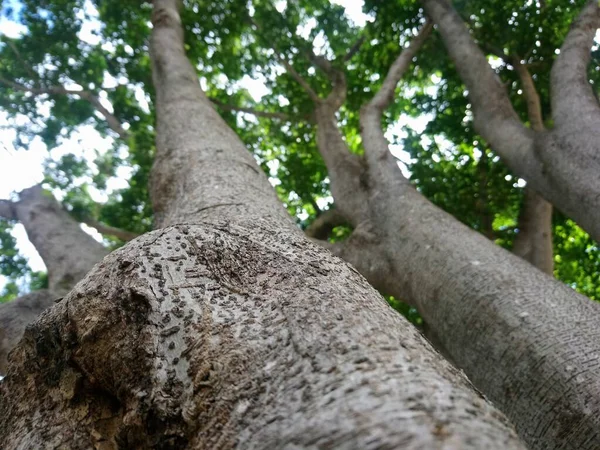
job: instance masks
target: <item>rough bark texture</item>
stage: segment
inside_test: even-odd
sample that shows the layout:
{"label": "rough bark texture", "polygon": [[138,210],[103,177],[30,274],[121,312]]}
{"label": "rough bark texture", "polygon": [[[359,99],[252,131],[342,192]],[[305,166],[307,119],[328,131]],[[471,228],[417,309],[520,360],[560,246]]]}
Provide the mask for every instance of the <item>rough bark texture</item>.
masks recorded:
{"label": "rough bark texture", "polygon": [[[520,258],[492,244],[482,235],[469,229],[433,205],[413,189],[403,177],[390,153],[381,126],[381,114],[392,99],[387,95],[403,72],[392,69],[382,84],[384,90],[361,110],[362,138],[368,170],[365,176],[368,188],[361,194],[369,197],[367,220],[360,222],[346,242],[325,246],[351,263],[376,287],[410,303],[418,309],[440,345],[477,386],[508,414],[525,440],[535,449],[600,449],[600,380],[596,375],[600,357],[600,343],[594,337],[600,328],[600,306],[547,276]],[[414,45],[402,53],[393,67],[407,66],[422,39],[418,36]]]}
{"label": "rough bark texture", "polygon": [[[472,389],[465,377],[446,363],[402,317],[395,313],[356,271],[301,235],[283,211],[264,176],[248,162],[247,151],[206,102],[193,69],[185,57],[176,0],[154,0],[152,51],[157,95],[158,153],[153,175],[153,194],[162,228],[134,240],[104,259],[74,290],[31,327],[14,353],[7,378],[0,388],[0,447],[5,448],[234,448],[286,448],[525,449],[501,414]],[[216,167],[226,171],[218,177],[210,174]]]}
{"label": "rough bark texture", "polygon": [[500,414],[470,388],[465,378],[437,355],[405,320],[391,310],[363,279],[348,266],[295,233],[262,223],[250,229],[224,222],[173,226],[147,234],[109,256],[72,292],[30,329],[13,356],[13,364],[2,388],[0,433],[2,448],[166,448],[298,448],[511,449],[523,448]]}
{"label": "rough bark texture", "polygon": [[448,0],[422,0],[423,5],[427,13],[437,24],[447,50],[467,88],[474,112],[474,126],[516,175],[525,179],[533,189],[566,214],[571,217],[596,240],[600,240],[600,160],[600,142],[597,137],[600,126],[600,107],[586,76],[594,36],[600,24],[600,6],[597,0],[590,1],[572,27],[562,47],[561,52],[554,65],[551,76],[553,130],[536,132],[525,128],[518,118],[500,81],[488,64],[485,55],[474,42],[467,28]]}

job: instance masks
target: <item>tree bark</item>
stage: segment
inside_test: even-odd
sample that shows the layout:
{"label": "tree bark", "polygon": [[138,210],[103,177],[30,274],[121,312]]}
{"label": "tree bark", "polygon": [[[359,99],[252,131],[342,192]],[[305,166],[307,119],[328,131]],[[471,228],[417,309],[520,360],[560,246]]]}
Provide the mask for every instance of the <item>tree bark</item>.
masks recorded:
{"label": "tree bark", "polygon": [[12,203],[13,219],[23,224],[29,239],[38,251],[47,268],[49,289],[59,296],[66,294],[93,266],[108,253],[106,249],[82,230],[77,222],[73,220],[57,201],[50,194],[44,193],[40,185],[24,190],[19,194],[19,201]]}
{"label": "tree bark", "polygon": [[40,253],[48,271],[49,288],[28,294],[0,306],[0,374],[6,374],[8,354],[21,338],[27,325],[33,321],[58,298],[64,295],[98,262],[109,252],[91,237],[81,230],[78,223],[69,216],[51,195],[43,192],[40,185],[21,191],[18,202],[0,201],[0,216],[21,222],[24,226],[29,238]]}
{"label": "tree bark", "polygon": [[356,448],[525,449],[501,414],[472,389],[468,381],[432,350],[415,329],[389,306],[352,268],[310,242],[295,227],[240,141],[218,116],[201,91],[194,70],[185,56],[177,0],[154,0],[152,56],[157,98],[157,156],[153,174],[153,197],[162,228],[134,240],[105,258],[74,290],[31,327],[15,352],[8,376],[0,388],[0,443],[3,448],[67,447],[72,448]]}
{"label": "tree bark", "polygon": [[[535,449],[600,449],[600,381],[596,375],[600,344],[594,337],[600,327],[600,306],[544,274],[520,258],[491,243],[482,235],[469,229],[417,193],[403,176],[390,152],[382,130],[381,114],[393,98],[389,96],[403,72],[393,68],[385,79],[380,92],[361,110],[361,132],[368,169],[368,188],[361,194],[368,196],[368,220],[360,222],[347,241],[326,246],[351,263],[378,289],[408,302],[417,308],[443,348],[454,362],[513,420],[522,437]],[[393,67],[408,67],[421,41],[418,37],[413,44],[399,56]]]}
{"label": "tree bark", "polygon": [[[540,195],[527,186],[524,193],[524,198],[518,222],[518,233],[513,244],[513,252],[531,263],[536,267],[549,275],[553,275],[554,263],[553,257],[552,224],[552,205]],[[531,128],[537,132],[545,131],[540,99],[532,77],[526,66],[522,64],[518,56],[511,61],[520,78],[523,91],[526,100],[529,120]]]}
{"label": "tree bark", "polygon": [[22,337],[26,327],[36,319],[46,309],[52,305],[57,296],[47,289],[43,289],[25,295],[7,303],[0,304],[0,374],[6,374],[8,363],[8,353],[15,347]]}
{"label": "tree bark", "polygon": [[598,157],[600,146],[597,134],[600,127],[600,108],[586,76],[594,36],[600,24],[600,6],[597,0],[591,0],[574,23],[553,66],[551,81],[552,111],[555,127],[550,131],[533,131],[524,127],[517,116],[500,81],[489,65],[485,56],[473,40],[467,28],[448,0],[422,0],[423,5],[427,13],[437,24],[444,43],[460,75],[468,90],[474,113],[474,126],[514,173],[527,181],[532,188],[559,209],[572,218],[596,240],[600,240],[600,161]]}

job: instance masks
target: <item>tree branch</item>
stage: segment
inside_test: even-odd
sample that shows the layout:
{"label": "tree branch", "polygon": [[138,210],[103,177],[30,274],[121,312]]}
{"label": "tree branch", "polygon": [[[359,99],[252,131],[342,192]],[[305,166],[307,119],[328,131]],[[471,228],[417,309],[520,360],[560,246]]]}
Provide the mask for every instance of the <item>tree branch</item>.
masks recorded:
{"label": "tree branch", "polygon": [[[598,125],[600,121],[600,106],[587,77],[587,70],[591,57],[591,49],[597,29],[600,28],[600,5],[597,0],[593,0],[588,3],[572,26],[562,45],[560,53],[553,65],[551,76],[551,96],[553,116],[557,127],[568,125],[580,117],[595,118],[594,125]],[[596,133],[600,128],[595,128]]]}
{"label": "tree branch", "polygon": [[505,89],[500,80],[488,63],[486,56],[476,44],[461,18],[448,0],[421,0],[428,15],[438,24],[439,30],[449,54],[455,63],[458,72],[468,90],[474,113],[474,125],[476,129],[515,172],[523,173],[522,167],[536,167],[534,148],[534,133],[522,124],[512,106]]}
{"label": "tree branch", "polygon": [[0,217],[2,217],[8,220],[17,220],[17,216],[16,212],[14,208],[14,202],[13,202],[9,200],[0,200]]}
{"label": "tree branch", "polygon": [[430,34],[433,28],[433,24],[431,20],[427,20],[425,24],[407,48],[403,50],[390,67],[381,87],[379,90],[368,104],[368,108],[375,108],[380,114],[392,103],[395,91],[397,85],[412,62],[412,60]]}
{"label": "tree branch", "polygon": [[365,36],[361,36],[349,49],[342,59],[342,62],[348,62],[360,49],[366,39]]}
{"label": "tree branch", "polygon": [[106,235],[110,235],[127,242],[136,238],[141,235],[137,233],[125,230],[107,225],[94,219],[95,218],[87,217],[82,222],[91,227],[96,229],[100,233]]}
{"label": "tree branch", "polygon": [[12,39],[8,38],[7,39],[3,39],[11,49],[23,67],[29,74],[33,80],[39,79],[39,74],[35,72],[31,66],[24,59],[14,43]]}
{"label": "tree branch", "polygon": [[0,77],[0,83],[17,90],[30,93],[34,95],[48,94],[53,95],[72,95],[77,96],[91,104],[105,119],[111,130],[118,134],[121,139],[128,140],[129,134],[122,126],[119,120],[106,108],[102,105],[98,97],[91,92],[86,90],[80,90],[68,89],[63,86],[39,87],[28,87],[19,83]]}
{"label": "tree branch", "polygon": [[330,209],[325,211],[320,215],[306,228],[305,233],[307,237],[322,240],[326,240],[334,228],[348,223],[347,219],[336,209]]}
{"label": "tree branch", "polygon": [[233,112],[241,112],[251,114],[260,117],[274,119],[291,122],[293,121],[291,117],[287,114],[279,112],[271,112],[256,110],[256,109],[238,106],[223,103],[216,99],[210,98],[210,101],[220,109],[224,111]]}
{"label": "tree branch", "polygon": [[365,155],[369,164],[369,169],[373,177],[394,183],[400,180],[407,182],[398,172],[396,163],[389,150],[389,143],[383,133],[381,118],[383,111],[391,104],[397,84],[410,65],[414,56],[422,46],[432,29],[432,23],[428,20],[407,48],[402,51],[390,68],[380,89],[369,102],[361,108],[360,119]]}
{"label": "tree branch", "polygon": [[[274,53],[275,57],[279,63],[283,65],[287,72],[304,90],[309,96],[314,103],[320,103],[321,100],[317,93],[313,90],[309,83],[296,71],[293,67],[282,55],[275,43],[271,43],[269,47]],[[249,19],[251,24],[254,26],[257,32],[260,32],[261,28],[254,18],[250,17]]]}

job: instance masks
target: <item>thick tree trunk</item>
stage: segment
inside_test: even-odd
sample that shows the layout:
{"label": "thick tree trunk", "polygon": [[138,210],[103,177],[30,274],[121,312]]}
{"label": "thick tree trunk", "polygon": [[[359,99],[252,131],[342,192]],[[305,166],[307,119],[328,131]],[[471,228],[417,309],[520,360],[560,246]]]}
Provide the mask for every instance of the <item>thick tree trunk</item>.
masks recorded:
{"label": "thick tree trunk", "polygon": [[407,301],[418,309],[441,346],[455,363],[464,370],[477,386],[508,414],[525,440],[535,449],[600,449],[600,380],[596,375],[600,352],[600,343],[594,337],[600,328],[600,306],[544,274],[520,258],[491,243],[482,235],[471,230],[432,204],[414,190],[402,175],[388,148],[381,126],[381,114],[391,101],[394,89],[402,73],[409,65],[422,39],[420,35],[413,44],[399,56],[375,97],[361,111],[362,138],[368,168],[366,190],[360,194],[369,196],[369,219],[360,222],[346,242],[326,246],[354,265],[371,283],[382,291]]}
{"label": "thick tree trunk", "polygon": [[195,72],[185,57],[176,0],[154,0],[152,50],[157,98],[158,139],[152,191],[162,229],[146,234],[109,255],[74,290],[30,328],[16,351],[0,394],[0,443],[3,448],[67,447],[72,448],[289,448],[524,449],[502,415],[473,390],[467,380],[434,352],[405,320],[391,310],[384,301],[354,270],[299,234],[238,138],[227,128],[201,92]]}
{"label": "thick tree trunk", "polygon": [[571,217],[595,239],[600,241],[600,170],[598,131],[600,127],[600,107],[586,76],[594,37],[600,24],[600,6],[597,0],[591,0],[574,23],[563,45],[559,56],[554,64],[551,77],[552,111],[555,128],[549,131],[533,131],[524,127],[517,116],[500,81],[488,64],[485,56],[474,41],[465,25],[448,0],[422,0],[423,5],[427,13],[437,24],[445,45],[468,90],[474,113],[474,126],[516,175],[525,179],[533,189],[566,214]]}
{"label": "thick tree trunk", "polygon": [[48,271],[49,288],[28,294],[6,304],[0,305],[0,374],[6,374],[8,354],[20,340],[27,325],[32,322],[57,299],[68,292],[88,271],[108,253],[105,248],[80,229],[78,223],[70,217],[53,197],[42,190],[40,185],[21,191],[18,202],[0,201],[0,216],[22,223],[30,239],[40,253]]}

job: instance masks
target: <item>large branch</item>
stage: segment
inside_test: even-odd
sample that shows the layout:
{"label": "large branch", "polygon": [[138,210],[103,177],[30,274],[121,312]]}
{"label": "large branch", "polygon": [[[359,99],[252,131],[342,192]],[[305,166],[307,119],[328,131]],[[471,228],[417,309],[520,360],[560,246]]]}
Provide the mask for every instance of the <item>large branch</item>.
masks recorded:
{"label": "large branch", "polygon": [[63,86],[39,87],[37,86],[29,87],[13,81],[2,78],[0,78],[0,83],[17,90],[30,93],[34,95],[48,94],[55,95],[66,95],[77,96],[84,100],[88,101],[105,119],[110,129],[117,133],[122,140],[127,140],[129,136],[128,132],[124,129],[121,123],[107,108],[103,106],[98,97],[91,92],[84,90],[68,89]]}
{"label": "large branch", "polygon": [[56,200],[44,192],[40,186],[35,186],[20,192],[19,201],[14,203],[15,217],[25,227],[28,237],[42,258],[48,270],[49,289],[59,295],[65,294],[100,260],[108,253],[106,249],[80,228],[79,223],[72,219]]}
{"label": "large branch", "polygon": [[515,168],[535,166],[534,155],[534,134],[523,126],[512,106],[504,87],[497,76],[489,65],[485,55],[475,43],[466,26],[448,0],[422,0],[426,13],[438,24],[440,34],[461,78],[467,87],[474,114],[474,124],[476,129],[514,171],[520,173]]}
{"label": "large branch", "polygon": [[[186,56],[182,38],[183,33],[176,0],[154,0],[153,27],[151,39],[151,55],[156,98],[157,129],[156,134],[156,154],[152,171],[151,195],[155,217],[155,224],[160,227],[175,223],[228,217],[261,220],[268,218],[289,223],[290,219],[274,192],[267,178],[243,143],[220,116],[199,85],[197,72]],[[201,168],[202,176],[197,175]]]}
{"label": "large branch", "polygon": [[597,133],[600,128],[600,106],[588,79],[587,70],[591,56],[591,50],[597,30],[600,26],[600,5],[597,0],[593,0],[588,3],[572,26],[561,48],[560,53],[553,65],[551,76],[551,86],[553,119],[557,128],[566,128],[570,138],[577,142],[578,133],[584,132],[585,136],[594,137],[597,142]]}
{"label": "large branch", "polygon": [[[339,255],[352,262],[373,285],[417,308],[456,364],[465,371],[478,387],[506,412],[533,449],[596,449],[600,444],[600,382],[595,374],[600,346],[597,340],[591,339],[600,327],[600,306],[547,276],[521,259],[490,242],[429,202],[402,178],[400,171],[386,155],[390,152],[374,108],[366,106],[361,112],[362,135],[366,153],[380,157],[369,157],[369,170],[382,175],[371,177],[373,195],[368,201],[374,220],[357,228]],[[557,423],[568,423],[568,427],[556,427]],[[352,239],[359,239],[357,245],[352,245]]]}
{"label": "large branch", "polygon": [[17,217],[13,202],[9,200],[0,200],[0,217],[1,217],[8,220],[17,220]]}

